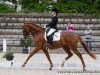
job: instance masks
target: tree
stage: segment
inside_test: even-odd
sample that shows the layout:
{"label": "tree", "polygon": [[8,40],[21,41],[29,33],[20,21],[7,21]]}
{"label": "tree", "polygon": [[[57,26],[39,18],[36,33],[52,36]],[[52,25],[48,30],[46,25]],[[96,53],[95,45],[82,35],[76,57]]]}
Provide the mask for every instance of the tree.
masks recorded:
{"label": "tree", "polygon": [[18,1],[22,4],[22,8],[26,8],[27,7],[33,3],[39,3],[39,0],[20,0]]}
{"label": "tree", "polygon": [[22,6],[23,11],[30,12],[44,12],[45,10],[48,11],[50,10],[49,6],[51,6],[57,8],[58,8],[61,13],[100,13],[100,0],[56,0],[58,1],[54,3],[54,2],[51,1],[53,0],[17,0],[19,1],[15,0],[2,0],[5,1],[9,1],[15,4],[15,10],[17,7],[17,3],[20,3]]}
{"label": "tree", "polygon": [[23,11],[26,12],[40,12],[49,11],[50,8],[49,8],[51,0],[22,0],[21,2]]}
{"label": "tree", "polygon": [[100,0],[96,0],[95,3],[97,8],[100,14]]}
{"label": "tree", "polygon": [[4,13],[15,12],[17,11],[13,8],[13,7],[3,3],[0,3],[0,12]]}
{"label": "tree", "polygon": [[12,2],[15,6],[15,11],[17,8],[17,4],[18,0],[3,0],[4,2],[7,1]]}

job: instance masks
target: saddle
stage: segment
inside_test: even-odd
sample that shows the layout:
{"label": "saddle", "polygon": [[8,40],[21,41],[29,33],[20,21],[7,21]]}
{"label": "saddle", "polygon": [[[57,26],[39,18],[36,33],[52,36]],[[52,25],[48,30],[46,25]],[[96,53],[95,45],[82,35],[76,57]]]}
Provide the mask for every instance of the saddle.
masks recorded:
{"label": "saddle", "polygon": [[[51,41],[59,41],[60,39],[60,35],[61,31],[58,31],[54,32],[51,36],[50,34],[50,38],[53,40]],[[46,32],[45,30],[45,34],[44,37],[47,42]]]}

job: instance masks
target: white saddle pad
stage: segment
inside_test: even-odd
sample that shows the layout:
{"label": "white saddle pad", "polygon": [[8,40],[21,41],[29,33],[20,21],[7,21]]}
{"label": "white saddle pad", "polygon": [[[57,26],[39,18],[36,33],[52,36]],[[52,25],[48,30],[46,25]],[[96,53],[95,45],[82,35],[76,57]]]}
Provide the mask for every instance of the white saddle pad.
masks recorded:
{"label": "white saddle pad", "polygon": [[[60,35],[61,31],[57,31],[59,32],[55,32],[53,36],[53,41],[59,41],[60,39]],[[46,36],[46,31],[44,37],[47,42]]]}

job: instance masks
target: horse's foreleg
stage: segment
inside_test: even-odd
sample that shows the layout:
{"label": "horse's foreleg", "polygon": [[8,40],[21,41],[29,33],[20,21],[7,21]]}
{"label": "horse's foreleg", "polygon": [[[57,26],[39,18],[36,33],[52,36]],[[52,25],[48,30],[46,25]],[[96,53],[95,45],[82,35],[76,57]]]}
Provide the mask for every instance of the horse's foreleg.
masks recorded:
{"label": "horse's foreleg", "polygon": [[43,51],[45,54],[50,63],[51,66],[50,66],[49,70],[52,70],[53,65],[49,54],[47,50],[45,49],[43,49]]}
{"label": "horse's foreleg", "polygon": [[72,52],[71,52],[69,47],[65,45],[66,46],[63,46],[64,51],[68,54],[68,58],[67,56],[62,62],[61,66],[63,67],[65,62],[72,56],[73,56]]}
{"label": "horse's foreleg", "polygon": [[26,67],[25,66],[30,58],[40,50],[35,49],[35,50],[32,51],[29,55],[25,62],[23,63],[22,67]]}

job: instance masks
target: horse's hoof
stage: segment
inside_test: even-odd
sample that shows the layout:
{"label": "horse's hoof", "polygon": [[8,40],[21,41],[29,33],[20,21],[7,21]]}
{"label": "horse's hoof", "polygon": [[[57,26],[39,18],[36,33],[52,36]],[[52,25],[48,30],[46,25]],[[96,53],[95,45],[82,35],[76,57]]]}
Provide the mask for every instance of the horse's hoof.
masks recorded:
{"label": "horse's hoof", "polygon": [[52,70],[52,68],[49,68],[49,70]]}
{"label": "horse's hoof", "polygon": [[86,72],[86,70],[83,70],[83,72]]}
{"label": "horse's hoof", "polygon": [[86,69],[83,69],[83,72],[86,72]]}
{"label": "horse's hoof", "polygon": [[25,64],[23,64],[21,68],[25,67]]}

